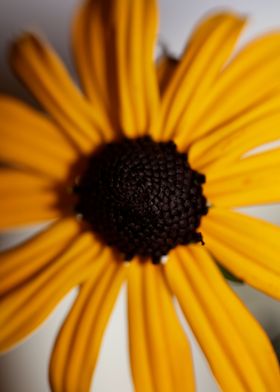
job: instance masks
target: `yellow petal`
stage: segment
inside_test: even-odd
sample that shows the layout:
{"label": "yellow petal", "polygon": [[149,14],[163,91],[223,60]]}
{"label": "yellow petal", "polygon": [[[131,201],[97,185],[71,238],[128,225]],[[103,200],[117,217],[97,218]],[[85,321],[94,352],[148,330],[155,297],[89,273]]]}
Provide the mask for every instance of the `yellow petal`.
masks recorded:
{"label": "yellow petal", "polygon": [[19,100],[9,96],[0,95],[0,112],[1,122],[10,125],[10,132],[20,136],[25,136],[28,140],[33,138],[38,140],[38,144],[47,144],[50,151],[54,153],[67,162],[77,159],[78,153],[68,137],[63,132],[61,128],[56,126],[48,117]]}
{"label": "yellow petal", "polygon": [[6,125],[2,123],[0,126],[1,141],[0,152],[0,159],[1,163],[5,163],[12,166],[16,166],[33,172],[55,180],[63,180],[67,179],[68,174],[70,167],[56,158],[48,151],[47,152],[43,144],[39,148],[37,139],[31,139],[29,143],[25,140],[23,144],[21,138],[14,136],[10,125]]}
{"label": "yellow petal", "polygon": [[74,44],[80,72],[88,93],[92,100],[98,100],[102,102],[102,108],[113,115],[113,121],[117,118],[118,126],[127,137],[134,137],[149,132],[157,128],[158,100],[158,89],[155,68],[153,60],[157,26],[157,13],[155,0],[146,1],[138,0],[132,2],[128,0],[110,1],[95,0],[86,2],[77,17],[74,29]]}
{"label": "yellow petal", "polygon": [[88,277],[92,268],[93,258],[97,256],[102,247],[93,237],[91,233],[85,233],[78,238],[64,253],[51,260],[51,262],[37,274],[13,290],[2,297],[0,301],[1,312],[0,317],[0,350],[4,351],[8,349],[25,337],[41,324],[66,293],[70,291],[73,287],[82,282]]}
{"label": "yellow petal", "polygon": [[97,259],[90,278],[82,287],[75,303],[58,336],[52,356],[50,366],[50,381],[53,392],[72,392],[76,391],[85,392],[89,392],[92,376],[96,363],[103,335],[120,288],[125,278],[126,269],[124,265],[110,260],[107,253],[106,258]]}
{"label": "yellow petal", "polygon": [[202,221],[201,228],[206,246],[219,261],[224,266],[235,275],[254,287],[276,298],[280,299],[280,265],[279,256],[280,248],[279,244],[280,232],[280,228],[263,220],[246,216],[242,214],[221,209],[213,208]]}
{"label": "yellow petal", "polygon": [[17,228],[21,226],[25,226],[28,224],[35,224],[52,220],[60,218],[68,212],[59,208],[42,206],[43,205],[32,206],[32,209],[26,209],[23,207],[17,206],[17,208],[13,210],[4,211],[0,219],[0,230],[7,230]]}
{"label": "yellow petal", "polygon": [[194,142],[189,151],[189,160],[192,166],[199,170],[203,170],[207,173],[208,167],[215,164],[215,167],[231,165],[234,160],[238,159],[245,153],[256,147],[280,139],[280,117],[279,113],[280,105],[280,96],[278,91],[273,97],[269,97],[243,115],[237,117],[229,123],[223,124],[213,132]]}
{"label": "yellow petal", "polygon": [[0,282],[1,280],[0,295],[2,296],[12,289],[21,284],[28,279],[30,279],[49,264],[62,252],[70,245],[74,238],[78,236],[82,229],[82,225],[74,218],[65,218],[53,224],[42,232],[21,244],[9,250],[0,253]]}
{"label": "yellow petal", "polygon": [[[184,313],[200,344],[208,360],[214,374],[223,391],[230,390],[248,392],[277,390],[280,380],[278,365],[275,355],[269,341],[258,325],[236,298],[224,281],[213,261],[204,253],[197,251],[189,251],[185,248],[180,248],[172,253],[165,267],[166,276],[173,292],[177,297]],[[236,312],[230,312],[227,303]]]}
{"label": "yellow petal", "polygon": [[280,162],[280,148],[275,148],[267,151],[255,154],[237,161],[233,164],[229,166],[221,166],[223,165],[209,167],[206,171],[207,180],[210,184],[213,181],[226,179],[232,177],[230,178],[235,178],[238,176],[248,176],[249,179],[250,174],[254,175],[258,171],[262,171],[267,170],[268,175],[270,170],[274,170],[279,168]]}
{"label": "yellow petal", "polygon": [[128,290],[128,307],[129,325],[130,353],[131,363],[134,385],[136,391],[156,391],[160,392],[187,391],[194,391],[194,382],[191,353],[183,330],[179,322],[172,302],[171,295],[168,289],[160,266],[156,266],[149,262],[142,262],[135,259],[129,267]]}
{"label": "yellow petal", "polygon": [[280,42],[280,33],[276,32],[261,37],[248,44],[228,65],[205,96],[197,110],[190,115],[187,121],[180,124],[181,129],[191,129],[191,134],[189,140],[179,135],[177,140],[181,142],[182,148],[186,148],[190,143],[208,133],[213,132],[224,124],[228,124],[236,120],[241,122],[243,115],[248,116],[250,111],[257,107],[261,107],[260,103],[263,103],[279,90],[280,82],[279,68],[280,64],[279,46]]}
{"label": "yellow petal", "polygon": [[140,392],[144,391],[151,392],[155,391],[154,386],[152,370],[150,363],[150,357],[147,336],[147,330],[144,309],[144,297],[143,274],[143,267],[138,259],[136,258],[129,264],[128,279],[128,287],[127,291],[128,305],[129,340],[130,360],[135,392]]}
{"label": "yellow petal", "polygon": [[3,167],[0,171],[0,229],[6,229],[11,228],[19,225],[38,222],[44,220],[52,219],[65,214],[72,213],[75,201],[75,196],[67,192],[67,188],[51,182],[51,179],[43,178],[35,174],[26,173],[15,169],[7,168]]}
{"label": "yellow petal", "polygon": [[52,180],[48,178],[42,177],[33,173],[26,172],[12,168],[2,167],[0,170],[0,199],[10,196],[14,194],[27,194],[38,193],[50,190],[54,188],[55,184]]}
{"label": "yellow petal", "polygon": [[203,192],[212,205],[219,207],[236,207],[257,205],[271,203],[276,203],[280,201],[280,172],[278,167],[270,170],[264,169],[259,171],[255,171],[234,177],[229,176],[228,178],[215,181],[206,182]]}
{"label": "yellow petal", "polygon": [[154,50],[157,28],[157,16],[156,3],[154,0],[148,1],[137,0],[132,3],[128,0],[123,0],[114,3],[112,16],[113,24],[118,26],[115,33],[117,76],[119,85],[118,94],[120,109],[120,121],[123,131],[129,136],[136,134],[141,135],[158,127],[157,117],[158,107],[158,96],[155,67],[153,63]]}
{"label": "yellow petal", "polygon": [[34,223],[43,218],[53,218],[70,212],[73,205],[67,196],[59,198],[58,192],[50,191],[44,191],[46,192],[33,193],[28,195],[18,194],[9,195],[5,197],[0,197],[0,229],[6,229],[14,227],[18,225]]}
{"label": "yellow petal", "polygon": [[[69,193],[67,188],[67,184],[59,184],[48,178],[42,177],[39,174],[27,172],[12,168],[6,167],[2,167],[0,170],[0,198],[1,202],[5,202],[12,203],[23,198],[27,203],[28,197],[31,199],[39,196],[48,195],[50,201],[52,193],[53,203],[57,203],[62,200],[65,207],[65,203],[73,203],[75,198],[73,194]],[[29,204],[31,205],[31,200]]]}
{"label": "yellow petal", "polygon": [[77,153],[63,135],[60,135],[58,129],[49,121],[41,115],[25,105],[11,98],[0,96],[0,114],[1,118],[0,131],[1,138],[0,157],[1,162],[11,165],[21,166],[31,171],[39,173],[54,180],[63,180],[67,178],[72,164],[78,157]]}
{"label": "yellow petal", "polygon": [[23,35],[13,44],[10,56],[10,60],[12,67],[21,80],[25,83],[47,111],[51,114],[53,118],[63,129],[71,140],[84,152],[89,152],[102,141],[102,135],[98,124],[91,109],[72,82],[65,68],[53,51],[47,44],[31,33],[27,33]]}
{"label": "yellow petal", "polygon": [[158,278],[157,292],[156,293],[159,299],[159,307],[161,320],[165,343],[166,343],[168,354],[165,359],[169,361],[172,374],[173,383],[173,387],[172,391],[181,392],[188,391],[190,392],[195,391],[195,383],[192,362],[192,356],[190,348],[187,341],[187,338],[178,319],[174,306],[170,290],[167,287],[165,276],[161,275],[160,279]]}
{"label": "yellow petal", "polygon": [[83,87],[84,91],[91,102],[95,115],[98,119],[107,141],[117,136],[118,132],[118,126],[116,122],[117,113],[116,108],[117,103],[110,75],[114,71],[114,65],[110,60],[113,54],[110,50],[110,44],[108,41],[108,31],[103,21],[101,2],[88,0],[82,5],[75,15],[73,26],[73,41],[74,58]]}
{"label": "yellow petal", "polygon": [[247,346],[255,360],[259,369],[259,371],[267,384],[269,390],[273,390],[277,385],[279,377],[279,369],[276,365],[275,356],[270,343],[264,331],[259,324],[236,295],[229,287],[228,283],[222,278],[220,272],[216,267],[208,252],[200,246],[192,246],[189,250],[197,265],[202,273],[208,281],[213,291],[216,293],[217,297],[224,299],[226,294],[225,305],[231,316],[231,321],[235,326],[240,334],[246,342]]}
{"label": "yellow petal", "polygon": [[236,15],[229,13],[220,13],[212,15],[202,22],[194,32],[172,79],[163,97],[162,110],[162,123],[164,127],[164,136],[167,140],[176,132],[179,145],[184,140],[188,138],[188,134],[192,131],[190,128],[183,128],[186,121],[185,117],[189,115],[193,116],[200,105],[202,100],[221,71],[233,48],[244,25],[244,20]]}

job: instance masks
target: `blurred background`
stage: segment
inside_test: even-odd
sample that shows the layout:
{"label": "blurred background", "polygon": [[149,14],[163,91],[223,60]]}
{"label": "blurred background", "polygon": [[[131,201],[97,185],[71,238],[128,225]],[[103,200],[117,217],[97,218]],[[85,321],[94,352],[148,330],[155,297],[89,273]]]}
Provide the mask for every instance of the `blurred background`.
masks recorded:
{"label": "blurred background", "polygon": [[[42,32],[48,39],[66,63],[75,80],[77,79],[71,60],[69,34],[71,19],[79,0],[0,0],[0,92],[14,95],[35,104],[30,96],[10,73],[5,59],[8,43],[24,30],[29,29]],[[262,32],[280,28],[280,0],[222,0],[218,1],[202,0],[193,1],[187,0],[159,0],[161,19],[159,39],[168,49],[173,56],[179,56],[193,27],[204,14],[215,9],[232,9],[250,17],[250,22],[240,42],[238,47]],[[75,290],[63,300],[43,326],[23,343],[10,352],[0,357],[0,392],[49,392],[48,379],[48,361],[54,339],[60,325],[76,294]],[[109,392],[114,391],[133,392],[129,371],[126,336],[127,332],[125,309],[125,290],[123,288],[106,332],[92,388],[93,392]],[[234,288],[263,325],[272,340],[280,333],[280,304],[248,287],[235,284]],[[199,392],[215,392],[219,390],[214,381],[202,354],[186,324],[183,323],[191,340],[196,372],[197,386]],[[280,225],[280,207],[275,205],[267,207],[246,209],[247,213],[262,217]],[[2,249],[23,240],[39,229],[32,228],[0,236]]]}

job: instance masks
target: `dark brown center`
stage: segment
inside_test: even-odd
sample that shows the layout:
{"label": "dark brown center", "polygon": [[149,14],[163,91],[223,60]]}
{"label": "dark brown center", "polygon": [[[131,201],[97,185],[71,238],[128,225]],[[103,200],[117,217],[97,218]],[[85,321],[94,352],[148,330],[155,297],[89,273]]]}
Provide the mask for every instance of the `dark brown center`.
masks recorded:
{"label": "dark brown center", "polygon": [[124,139],[106,145],[92,157],[86,171],[76,188],[79,199],[77,210],[107,244],[116,248],[124,255],[124,260],[130,260],[135,256],[152,259],[153,263],[159,263],[162,256],[167,255],[170,250],[178,245],[199,242],[203,242],[201,233],[197,232],[201,218],[208,211],[206,199],[202,192],[202,185],[205,181],[205,176],[191,169],[186,154],[179,153],[174,142],[154,142],[149,136],[133,139]]}

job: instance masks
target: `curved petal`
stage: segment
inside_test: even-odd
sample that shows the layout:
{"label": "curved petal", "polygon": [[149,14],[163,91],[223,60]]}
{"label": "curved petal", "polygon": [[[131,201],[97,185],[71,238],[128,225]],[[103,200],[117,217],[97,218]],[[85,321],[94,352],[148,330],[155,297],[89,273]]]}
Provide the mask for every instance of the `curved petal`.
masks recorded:
{"label": "curved petal", "polygon": [[280,299],[280,262],[279,258],[280,248],[280,228],[274,225],[259,219],[246,216],[242,214],[222,209],[214,208],[209,210],[208,216],[202,219],[201,228],[206,246],[217,259],[223,265],[236,276],[240,278],[252,286],[276,298]]}
{"label": "curved petal", "polygon": [[234,176],[214,181],[207,182],[204,187],[204,194],[211,203],[213,205],[219,207],[236,207],[257,205],[271,203],[276,203],[280,201],[280,172],[278,167],[270,170],[265,169],[253,171],[249,173],[245,173],[235,177]]}
{"label": "curved petal", "polygon": [[197,110],[201,105],[201,101],[209,90],[224,66],[230,55],[244,25],[245,20],[232,13],[224,13],[226,12],[213,15],[202,21],[192,35],[177,69],[163,96],[162,107],[162,123],[164,127],[164,138],[169,139],[176,133],[179,147],[182,144],[181,141],[187,139],[192,131],[192,129],[183,125],[186,122],[188,115],[195,116]]}
{"label": "curved petal", "polygon": [[20,225],[33,223],[42,220],[51,219],[71,213],[74,209],[74,205],[76,198],[71,192],[69,192],[67,187],[54,182],[50,179],[46,178],[34,173],[24,172],[16,169],[5,167],[0,168],[0,229],[8,229]]}
{"label": "curved petal", "polygon": [[38,173],[33,173],[20,170],[16,168],[7,167],[3,166],[4,167],[0,167],[0,200],[4,200],[10,198],[23,196],[23,197],[40,195],[47,194],[51,192],[57,192],[57,197],[61,196],[69,196],[69,200],[74,198],[66,183],[60,183],[56,182],[52,179],[42,176]]}
{"label": "curved petal", "polygon": [[125,278],[126,269],[124,265],[109,259],[109,251],[105,257],[96,260],[94,268],[88,281],[82,287],[74,305],[61,330],[57,339],[51,359],[50,368],[50,381],[53,392],[70,392],[74,391],[87,392],[89,391],[92,376],[96,363],[104,331],[111,313],[120,288]]}
{"label": "curved petal", "polygon": [[147,343],[147,331],[144,313],[144,306],[143,301],[144,297],[143,280],[143,269],[141,263],[138,259],[134,259],[129,266],[128,285],[128,309],[129,337],[130,360],[135,390],[137,392],[144,390],[148,392],[154,392],[154,387],[152,369],[150,365],[150,360],[149,349]]}
{"label": "curved petal", "polygon": [[0,290],[1,297],[11,290],[22,284],[36,275],[45,268],[67,248],[77,236],[79,236],[83,228],[81,224],[76,219],[72,218],[65,218],[56,222],[32,238],[13,248],[0,253],[0,279],[1,283]]}
{"label": "curved petal", "polygon": [[128,306],[130,351],[131,363],[133,378],[136,391],[156,391],[160,392],[187,391],[194,391],[194,380],[192,368],[192,361],[189,347],[185,335],[179,322],[160,266],[156,266],[149,262],[144,263],[135,259],[129,267],[128,290]]}
{"label": "curved petal", "polygon": [[88,0],[81,9],[76,18],[74,28],[74,46],[78,68],[88,95],[95,105],[101,102],[102,109],[110,116],[112,122],[117,122],[118,126],[128,138],[146,133],[157,127],[158,97],[155,68],[153,62],[153,56],[157,25],[156,0],[137,0],[133,2],[126,0],[115,1],[111,0]]}
{"label": "curved petal", "polygon": [[0,153],[0,163],[18,167],[28,171],[32,171],[36,173],[59,181],[67,179],[69,172],[70,166],[66,165],[46,150],[44,145],[38,146],[38,142],[35,138],[29,141],[24,140],[24,144],[21,137],[16,137],[10,132],[11,126],[2,124],[0,127],[1,140]]}
{"label": "curved petal", "polygon": [[36,193],[44,193],[44,191],[49,191],[56,188],[56,184],[52,179],[40,176],[40,175],[8,167],[0,167],[0,199],[10,196],[14,194],[25,195]]}
{"label": "curved petal", "polygon": [[113,133],[119,134],[118,126],[116,105],[117,105],[115,88],[110,69],[114,68],[112,48],[108,40],[108,32],[105,25],[102,7],[97,1],[87,0],[82,5],[75,15],[73,26],[73,37],[72,41],[74,54],[74,58],[84,91],[101,120],[107,124],[108,134]]}
{"label": "curved petal", "polygon": [[39,222],[56,218],[67,215],[72,210],[73,204],[73,199],[68,195],[59,194],[54,191],[44,191],[46,192],[41,192],[24,195],[20,194],[0,195],[0,230],[9,229],[23,225]]}
{"label": "curved petal", "polygon": [[200,139],[196,140],[192,145],[188,153],[189,160],[192,166],[207,173],[213,166],[217,168],[231,165],[234,161],[241,158],[243,154],[257,147],[269,142],[279,140],[280,136],[280,117],[279,113],[280,107],[280,91],[277,91],[272,97],[268,97],[262,101],[259,105],[253,108],[248,113],[236,118],[231,122],[224,124],[213,132]]}
{"label": "curved petal", "polygon": [[221,206],[242,206],[273,202],[278,202],[280,199],[279,177],[280,173],[279,169],[280,165],[280,149],[276,148],[247,157],[237,161],[233,164],[229,166],[215,165],[215,167],[209,167],[206,171],[206,175],[207,181],[204,188],[205,194],[214,205]]}
{"label": "curved petal", "polygon": [[25,337],[41,324],[65,294],[78,284],[84,281],[89,275],[92,268],[92,261],[103,247],[93,237],[91,233],[86,233],[80,235],[65,252],[52,259],[52,261],[30,279],[25,280],[22,284],[16,287],[11,291],[1,297],[0,302],[1,311],[0,318],[0,350],[4,351],[8,349]]}
{"label": "curved petal", "polygon": [[[186,121],[181,121],[177,139],[176,139],[182,148],[187,148],[192,142],[205,135],[214,132],[222,127],[236,121],[241,123],[244,115],[247,119],[252,111],[262,110],[262,103],[266,104],[266,102],[272,96],[279,91],[280,81],[279,67],[280,63],[279,47],[280,41],[280,32],[275,32],[257,39],[250,43],[242,50],[238,53],[235,57],[226,67],[202,101],[195,112],[192,111],[192,116],[186,117]],[[184,129],[191,129],[191,134],[188,139],[183,133]],[[180,128],[182,131],[179,135]]]}
{"label": "curved petal", "polygon": [[226,391],[230,390],[248,392],[277,390],[280,380],[280,375],[277,360],[268,339],[257,323],[228,287],[214,263],[203,249],[193,247],[191,251],[182,248],[173,252],[164,268],[167,278],[172,290],[177,297],[185,315],[193,330],[208,360],[214,374],[222,389]]}
{"label": "curved petal", "polygon": [[48,45],[33,34],[29,33],[24,33],[12,46],[10,56],[11,65],[18,77],[23,81],[66,134],[83,152],[88,153],[102,141],[102,134],[97,120],[91,108],[80,94],[78,90],[72,82],[65,68],[53,51]]}
{"label": "curved petal", "polygon": [[0,114],[2,122],[10,125],[10,132],[16,135],[24,135],[27,139],[31,138],[38,139],[39,144],[47,143],[49,150],[57,155],[65,161],[77,159],[78,153],[70,139],[63,132],[61,128],[56,126],[46,115],[32,108],[32,107],[13,97],[5,95],[0,95]]}
{"label": "curved petal", "polygon": [[78,157],[77,153],[66,138],[60,134],[58,129],[42,115],[24,104],[12,98],[5,96],[0,96],[0,115],[1,119],[0,130],[1,141],[0,154],[0,159],[1,163],[12,165],[16,165],[30,171],[36,172],[50,178],[54,181],[61,181],[66,179],[72,164]]}
{"label": "curved petal", "polygon": [[264,169],[269,170],[279,167],[280,161],[280,148],[275,148],[269,150],[252,155],[239,160],[229,167],[219,167],[208,168],[207,173],[207,180],[210,182],[219,179],[225,179],[229,176],[237,176],[255,171]]}

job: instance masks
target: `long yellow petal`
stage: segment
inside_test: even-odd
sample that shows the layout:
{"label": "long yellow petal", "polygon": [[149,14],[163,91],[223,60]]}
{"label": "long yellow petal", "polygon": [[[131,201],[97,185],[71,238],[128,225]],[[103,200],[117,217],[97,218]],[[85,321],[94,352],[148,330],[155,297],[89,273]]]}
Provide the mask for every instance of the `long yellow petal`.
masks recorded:
{"label": "long yellow petal", "polygon": [[74,58],[83,87],[84,91],[91,102],[95,115],[98,119],[107,141],[117,136],[118,132],[118,126],[116,120],[117,113],[116,110],[117,103],[114,89],[111,82],[111,72],[109,72],[110,66],[113,72],[115,67],[110,61],[112,54],[108,40],[108,31],[103,21],[102,10],[98,1],[87,0],[82,5],[75,15],[73,26],[73,44]]}
{"label": "long yellow petal", "polygon": [[2,167],[0,170],[0,200],[8,196],[15,194],[30,194],[34,192],[38,193],[54,189],[55,185],[54,181],[48,178],[42,177],[33,173],[23,171],[11,168],[6,167]]}
{"label": "long yellow petal", "polygon": [[40,213],[47,217],[53,218],[70,212],[73,205],[67,195],[61,197],[61,200],[57,192],[51,191],[46,192],[33,193],[28,195],[18,194],[11,195],[4,198],[0,196],[0,229],[6,229],[11,228],[17,225],[34,223],[40,221]]}
{"label": "long yellow petal", "polygon": [[[264,183],[254,188],[248,189],[244,189],[241,191],[238,190],[228,194],[222,194],[216,195],[208,194],[210,199],[214,206],[221,207],[240,207],[256,205],[260,205],[270,203],[279,203],[280,199],[280,187],[279,183],[275,185],[267,185],[267,180]],[[272,180],[275,181],[275,178]]]}
{"label": "long yellow petal", "polygon": [[60,181],[66,179],[73,163],[78,157],[78,153],[64,135],[60,134],[58,129],[48,120],[42,115],[21,102],[9,97],[0,96],[0,115],[1,119],[0,130],[1,139],[0,156],[0,161],[7,164],[21,166],[27,170],[39,173],[54,180]]}
{"label": "long yellow petal", "polygon": [[152,369],[150,362],[151,358],[150,357],[147,336],[147,330],[144,309],[144,296],[143,273],[143,266],[140,261],[136,258],[129,264],[128,277],[128,286],[127,290],[128,306],[129,345],[131,370],[134,384],[135,392],[141,392],[144,390],[148,392],[155,392]]}
{"label": "long yellow petal", "polygon": [[155,67],[153,61],[153,56],[157,27],[157,14],[156,5],[154,0],[146,1],[137,0],[132,3],[128,0],[121,0],[123,1],[114,2],[112,19],[114,25],[118,27],[115,33],[117,75],[119,86],[118,93],[120,109],[120,121],[123,132],[129,136],[136,134],[139,135],[151,131],[157,127],[158,97]]}
{"label": "long yellow petal", "polygon": [[209,166],[215,165],[215,167],[231,165],[235,160],[240,158],[245,153],[256,147],[280,139],[280,117],[279,113],[280,107],[280,90],[271,97],[269,97],[243,115],[226,124],[221,124],[220,128],[200,139],[194,142],[189,151],[189,158],[191,165],[199,170],[204,170],[206,173]]}
{"label": "long yellow petal", "polygon": [[195,262],[203,275],[208,280],[212,290],[215,292],[218,298],[225,299],[224,303],[230,314],[232,322],[246,343],[247,347],[257,364],[260,374],[264,378],[269,390],[273,390],[277,385],[279,378],[279,369],[276,365],[275,356],[270,343],[264,331],[259,324],[236,295],[230,288],[228,284],[221,276],[220,272],[217,268],[208,252],[200,246],[193,246],[189,248],[190,253],[195,260]]}
{"label": "long yellow petal", "polygon": [[0,223],[0,230],[8,230],[17,228],[21,226],[25,226],[28,224],[36,224],[60,218],[70,213],[60,208],[41,206],[43,205],[32,206],[32,209],[17,208],[12,211],[6,212],[1,216]]}
{"label": "long yellow petal", "polygon": [[221,71],[230,54],[243,27],[245,21],[236,15],[229,13],[219,13],[213,15],[202,22],[194,32],[172,79],[163,97],[162,108],[162,123],[164,127],[164,138],[169,139],[175,132],[177,135],[179,146],[181,141],[186,139],[191,129],[187,128],[182,129],[182,123],[186,122],[185,117],[194,113],[204,97]]}
{"label": "long yellow petal", "polygon": [[0,156],[1,163],[19,167],[31,173],[43,176],[54,182],[62,181],[64,182],[75,175],[73,168],[73,163],[77,161],[79,157],[78,152],[68,138],[48,119],[43,115],[28,106],[13,98],[6,96],[0,96],[0,115],[1,119],[0,130],[1,139]]}
{"label": "long yellow petal", "polygon": [[280,299],[280,268],[279,255],[280,249],[279,244],[280,230],[277,226],[256,218],[251,218],[242,214],[221,209],[213,208],[202,221],[201,228],[206,246],[219,261],[224,266],[235,275],[254,287],[276,298]]}
{"label": "long yellow petal", "polygon": [[79,70],[88,94],[92,100],[101,102],[101,110],[106,111],[107,116],[111,115],[111,122],[127,136],[132,137],[150,132],[158,127],[158,112],[159,98],[155,67],[153,60],[157,26],[157,12],[155,0],[147,1],[137,0],[133,2],[126,0],[116,1],[90,0],[81,8],[74,25],[74,46]]}
{"label": "long yellow petal", "polygon": [[168,353],[167,359],[169,360],[172,373],[173,385],[173,391],[183,392],[188,391],[190,392],[195,391],[195,384],[194,373],[192,363],[192,354],[187,339],[174,308],[174,304],[172,300],[171,292],[167,288],[167,283],[164,275],[158,280],[157,293],[160,302],[159,304],[160,314],[162,322],[162,326]]}
{"label": "long yellow petal", "polygon": [[259,106],[261,101],[265,102],[277,90],[279,90],[280,82],[279,70],[280,60],[279,50],[280,38],[280,32],[275,32],[257,39],[250,43],[242,50],[235,57],[227,66],[204,98],[201,103],[188,119],[180,124],[181,129],[188,129],[192,131],[188,140],[182,133],[178,136],[177,142],[185,149],[192,142],[208,133],[213,132],[223,124],[226,124],[236,120],[240,121],[243,115],[247,116],[248,113],[257,106]]}
{"label": "long yellow petal", "polygon": [[9,250],[0,253],[0,279],[1,283],[0,290],[0,295],[2,296],[12,289],[21,284],[35,275],[49,264],[55,258],[69,246],[75,237],[79,235],[82,229],[82,225],[74,218],[65,218],[56,222],[42,232],[23,243]]}
{"label": "long yellow petal", "polygon": [[5,295],[0,300],[1,313],[0,316],[0,350],[4,351],[8,349],[25,337],[41,324],[57,304],[63,297],[72,288],[83,281],[87,278],[92,267],[93,259],[100,251],[102,247],[93,237],[91,233],[85,233],[79,237],[65,253],[52,260],[52,262],[29,280],[24,283]]}
{"label": "long yellow petal", "polygon": [[239,176],[230,176],[226,179],[224,178],[219,180],[207,182],[204,187],[204,194],[211,204],[218,207],[236,207],[257,205],[271,203],[276,203],[280,201],[280,172],[278,167],[271,169],[266,169],[253,171],[249,173],[240,174]]}
{"label": "long yellow petal", "polygon": [[42,178],[37,175],[23,172],[15,169],[7,168],[2,168],[0,171],[0,229],[7,229],[24,224],[28,224],[55,218],[62,215],[72,213],[75,202],[75,196],[68,193],[66,186],[53,183],[50,179]]}
{"label": "long yellow petal", "polygon": [[[280,170],[279,149],[261,153],[232,162],[227,162],[222,165],[222,161],[210,166],[204,171],[207,180],[204,186],[204,193],[212,205],[223,207],[233,207],[278,202],[280,201]],[[244,149],[241,143],[243,141],[246,146],[244,138],[241,138],[239,148],[239,150]],[[275,127],[275,135],[279,132]],[[248,144],[253,142],[248,139]],[[253,135],[250,136],[254,139]],[[258,139],[256,134],[256,140]]]}
{"label": "long yellow petal", "polygon": [[50,380],[53,392],[88,392],[90,387],[92,376],[96,363],[104,331],[111,313],[120,288],[125,278],[126,270],[125,265],[109,260],[108,261],[108,253],[106,258],[97,259],[90,280],[83,285],[77,299],[58,336],[52,356],[50,367]]}
{"label": "long yellow petal", "polygon": [[194,391],[194,382],[191,353],[185,335],[177,317],[168,287],[165,280],[160,266],[156,266],[149,262],[143,262],[135,259],[129,264],[128,287],[128,309],[130,352],[131,365],[135,391],[168,392],[179,391]]}
{"label": "long yellow petal", "polygon": [[0,152],[0,162],[11,166],[15,166],[44,176],[58,181],[66,180],[70,169],[70,165],[67,165],[58,158],[54,157],[50,152],[45,149],[44,145],[38,146],[36,139],[33,139],[28,142],[24,139],[24,144],[21,137],[14,137],[11,126],[2,123],[0,126],[1,141]]}
{"label": "long yellow petal", "polygon": [[66,70],[56,55],[48,45],[33,34],[27,33],[19,38],[12,46],[10,57],[10,61],[13,69],[20,78],[28,87],[44,107],[64,130],[69,138],[73,140],[82,151],[88,153],[102,141],[102,136],[99,127],[90,107],[73,84]]}
{"label": "long yellow petal", "polygon": [[[240,311],[242,319],[247,322],[248,331],[252,331],[251,336],[241,331],[242,325],[238,319],[239,315],[239,308],[232,298],[233,294],[224,283],[221,275],[210,258],[197,254],[193,254],[186,249],[181,248],[171,255],[165,269],[166,275],[173,292],[177,297],[187,319],[205,353],[214,374],[222,389],[246,392],[276,390],[279,385],[280,377],[276,358],[268,340],[254,320],[249,315],[241,305]],[[234,304],[236,312],[232,316],[227,307],[227,297]],[[213,282],[209,282],[212,277],[205,274],[204,265],[209,269],[213,270]],[[258,348],[265,360],[255,358]],[[260,344],[259,348],[252,347],[256,342],[255,338],[260,338]],[[269,368],[270,374],[266,373]]]}
{"label": "long yellow petal", "polygon": [[170,368],[168,348],[165,342],[165,338],[162,324],[160,304],[157,293],[158,287],[157,275],[159,272],[159,266],[155,266],[148,262],[143,265],[143,284],[144,288],[143,309],[146,322],[146,327],[147,345],[149,349],[150,355],[151,372],[154,380],[154,390],[158,392],[170,392],[174,390],[171,367]]}
{"label": "long yellow petal", "polygon": [[155,266],[151,263],[147,263],[143,266],[144,272],[143,278],[144,290],[144,311],[146,315],[147,335],[147,341],[150,353],[150,359],[155,387],[155,391],[161,392],[186,391],[194,391],[194,381],[192,369],[192,360],[188,346],[186,343],[186,337],[179,323],[171,300],[171,296],[163,279],[162,271],[160,266]]}
{"label": "long yellow petal", "polygon": [[255,154],[237,161],[233,164],[229,166],[216,165],[214,166],[208,167],[205,173],[207,177],[207,181],[210,183],[213,181],[226,179],[232,177],[230,178],[234,178],[240,176],[248,176],[249,179],[250,174],[254,175],[258,171],[262,171],[267,170],[268,175],[270,170],[275,170],[280,167],[280,148],[275,148],[267,151]]}
{"label": "long yellow petal", "polygon": [[78,153],[73,144],[61,128],[56,126],[48,117],[19,100],[9,96],[4,95],[0,95],[0,111],[1,123],[10,124],[10,132],[14,132],[17,135],[24,135],[28,139],[36,138],[41,145],[47,143],[47,145],[52,152],[59,152],[60,158],[66,161],[77,159]]}
{"label": "long yellow petal", "polygon": [[31,173],[8,167],[2,167],[0,170],[0,201],[5,203],[6,202],[10,205],[14,203],[16,208],[16,202],[20,203],[22,198],[24,203],[28,203],[28,198],[30,198],[29,204],[32,205],[31,200],[41,196],[46,200],[48,199],[51,201],[47,204],[59,207],[65,207],[65,203],[68,204],[68,207],[72,206],[75,201],[75,196],[69,192],[67,184],[62,184],[56,183],[51,179],[39,176],[39,173]]}

